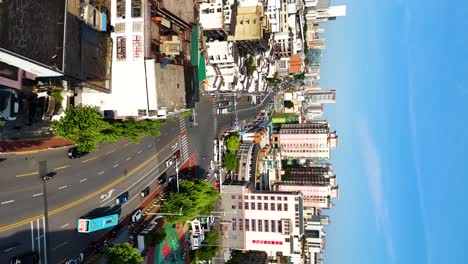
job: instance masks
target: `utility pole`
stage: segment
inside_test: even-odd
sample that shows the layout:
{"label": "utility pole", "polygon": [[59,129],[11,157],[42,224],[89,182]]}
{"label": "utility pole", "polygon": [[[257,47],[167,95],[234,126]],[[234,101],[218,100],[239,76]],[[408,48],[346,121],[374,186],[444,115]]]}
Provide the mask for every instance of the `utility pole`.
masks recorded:
{"label": "utility pole", "polygon": [[193,108],[192,114],[193,120],[193,126],[197,126],[198,125],[196,121],[196,114],[197,116],[196,112],[196,108]]}
{"label": "utility pole", "polygon": [[176,159],[175,166],[176,178],[177,192],[179,192],[179,175],[178,171],[179,173],[178,163],[178,159]]}
{"label": "utility pole", "polygon": [[[48,248],[49,250],[49,238],[48,234],[49,230],[48,215],[47,192],[46,182],[49,178],[48,179],[47,165],[47,161],[39,161],[39,175],[42,182],[43,191],[44,209],[44,220],[45,224],[44,228],[45,228],[44,232],[45,240],[44,254],[45,258],[44,259],[44,263],[46,264],[48,263],[49,253]],[[39,239],[38,238],[38,243],[40,243]]]}

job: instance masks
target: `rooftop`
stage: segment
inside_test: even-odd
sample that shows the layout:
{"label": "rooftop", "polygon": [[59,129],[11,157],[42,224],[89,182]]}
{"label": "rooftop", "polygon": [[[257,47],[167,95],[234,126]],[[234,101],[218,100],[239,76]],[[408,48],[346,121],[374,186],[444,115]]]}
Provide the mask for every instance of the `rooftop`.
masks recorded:
{"label": "rooftop", "polygon": [[219,3],[202,3],[199,8],[200,10],[200,24],[203,28],[204,30],[217,29],[222,29],[224,20],[223,13],[223,7],[221,2],[217,2]]}
{"label": "rooftop", "polygon": [[294,54],[289,61],[289,73],[293,74],[300,73],[301,71],[302,65],[302,61],[299,55],[298,54]]}
{"label": "rooftop", "polygon": [[63,71],[63,48],[65,5],[66,1],[60,0],[24,0],[20,1],[14,0],[3,0],[0,4],[0,48],[25,57],[48,66],[55,67]]}

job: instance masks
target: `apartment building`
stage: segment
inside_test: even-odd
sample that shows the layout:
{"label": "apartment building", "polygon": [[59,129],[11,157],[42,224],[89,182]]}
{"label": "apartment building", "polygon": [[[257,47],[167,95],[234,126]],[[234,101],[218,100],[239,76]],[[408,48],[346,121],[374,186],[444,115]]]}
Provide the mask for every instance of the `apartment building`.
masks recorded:
{"label": "apartment building", "polygon": [[303,202],[302,195],[298,192],[252,192],[249,182],[241,181],[233,181],[227,180],[222,184],[223,215],[221,223],[223,240],[223,246],[235,249],[263,251],[267,253],[269,257],[274,258],[279,254],[283,256],[290,256],[300,252],[300,247],[299,238],[303,236],[304,232],[304,227]]}

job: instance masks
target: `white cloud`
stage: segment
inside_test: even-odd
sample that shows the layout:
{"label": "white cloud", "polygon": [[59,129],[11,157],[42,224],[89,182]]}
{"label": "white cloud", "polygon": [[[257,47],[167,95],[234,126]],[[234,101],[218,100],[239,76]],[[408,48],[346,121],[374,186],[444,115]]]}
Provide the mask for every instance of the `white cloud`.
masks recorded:
{"label": "white cloud", "polygon": [[382,178],[382,168],[381,162],[377,148],[370,135],[367,122],[363,121],[360,125],[359,134],[365,173],[368,179],[368,185],[374,207],[374,211],[376,218],[376,223],[385,240],[386,247],[388,256],[390,257],[391,263],[396,263],[396,255],[393,242],[391,228],[392,230],[388,205],[385,198],[383,181]]}

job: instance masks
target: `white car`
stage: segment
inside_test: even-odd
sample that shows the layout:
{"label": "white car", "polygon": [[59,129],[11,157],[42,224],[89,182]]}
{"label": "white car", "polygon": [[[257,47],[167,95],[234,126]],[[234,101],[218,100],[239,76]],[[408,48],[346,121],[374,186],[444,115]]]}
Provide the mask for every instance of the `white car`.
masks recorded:
{"label": "white car", "polygon": [[84,254],[83,253],[79,253],[78,255],[73,258],[66,261],[65,264],[79,264],[83,263],[84,258]]}
{"label": "white car", "polygon": [[142,213],[141,209],[138,209],[132,216],[132,222],[138,222],[140,221],[142,217]]}
{"label": "white car", "polygon": [[174,162],[172,159],[168,159],[166,162],[166,167],[170,167]]}

